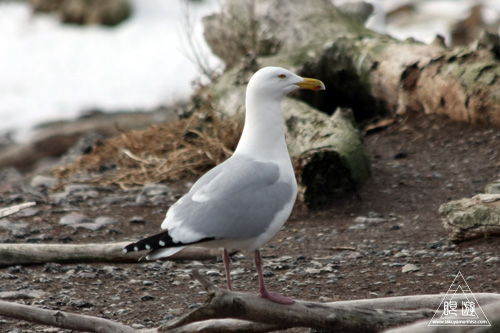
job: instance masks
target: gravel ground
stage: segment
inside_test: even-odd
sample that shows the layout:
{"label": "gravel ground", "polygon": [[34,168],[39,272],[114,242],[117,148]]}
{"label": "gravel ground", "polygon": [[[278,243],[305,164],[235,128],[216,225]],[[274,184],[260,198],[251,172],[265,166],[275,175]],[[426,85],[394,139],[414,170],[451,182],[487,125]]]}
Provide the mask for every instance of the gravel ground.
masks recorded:
{"label": "gravel ground", "polygon": [[[500,288],[498,273],[500,238],[485,238],[458,244],[449,242],[438,212],[440,203],[481,193],[486,185],[500,178],[500,130],[457,123],[440,116],[411,115],[388,128],[364,137],[372,159],[372,177],[358,193],[332,203],[320,211],[309,212],[298,206],[283,228],[263,250],[265,277],[270,289],[298,299],[317,301],[331,301],[446,292],[458,271],[462,273],[473,292],[498,292]],[[155,327],[204,303],[206,291],[189,274],[194,267],[216,285],[225,286],[224,270],[221,258],[214,260],[140,262],[131,264],[102,263],[98,264],[55,264],[0,267],[0,298],[49,309],[55,309],[109,318],[137,328]],[[76,243],[132,241],[158,231],[168,206],[188,189],[190,181],[146,186],[128,189],[73,184],[53,191],[46,191],[40,184],[51,186],[53,179],[37,177],[33,187],[11,172],[8,181],[0,186],[0,205],[5,206],[36,199],[38,205],[0,220],[0,243]],[[235,290],[257,291],[257,277],[252,260],[240,252],[233,256],[232,276]],[[66,332],[61,330],[0,317],[0,332]],[[17,296],[6,293],[20,290]]]}

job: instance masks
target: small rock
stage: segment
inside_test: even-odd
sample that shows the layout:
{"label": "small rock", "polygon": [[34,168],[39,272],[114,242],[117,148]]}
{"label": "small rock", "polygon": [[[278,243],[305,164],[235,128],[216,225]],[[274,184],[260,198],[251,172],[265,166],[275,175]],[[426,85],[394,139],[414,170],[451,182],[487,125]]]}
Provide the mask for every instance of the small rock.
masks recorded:
{"label": "small rock", "polygon": [[363,216],[359,216],[355,218],[354,221],[356,223],[365,223],[367,219],[368,218]]}
{"label": "small rock", "polygon": [[115,314],[120,315],[127,313],[127,310],[125,309],[119,309],[115,311]]}
{"label": "small rock", "polygon": [[97,224],[103,226],[105,225],[117,223],[117,220],[111,217],[101,216],[100,216],[95,220],[95,224]]}
{"label": "small rock", "polygon": [[245,270],[242,268],[239,268],[232,270],[230,274],[233,275],[240,275],[245,273]]}
{"label": "small rock", "polygon": [[185,310],[182,308],[173,308],[168,310],[169,313],[174,316],[178,316],[182,314]]}
{"label": "small rock", "polygon": [[491,257],[486,260],[485,263],[496,263],[500,261],[500,257],[494,256],[496,257]]}
{"label": "small rock", "polygon": [[135,323],[136,324],[132,324],[131,327],[135,329],[144,329],[145,327],[144,325]]}
{"label": "small rock", "polygon": [[32,208],[27,208],[23,209],[14,215],[16,217],[32,217],[37,215],[40,213],[40,209],[31,207]]}
{"label": "small rock", "polygon": [[150,301],[155,299],[155,297],[151,295],[147,294],[149,295],[145,295],[141,297],[141,301]]}
{"label": "small rock", "polygon": [[[11,167],[7,168],[5,168],[0,170],[0,184],[2,184],[0,188],[4,189],[9,188],[15,187],[15,185],[19,185],[22,184],[23,177],[21,173],[16,169]],[[6,185],[11,185],[9,186]]]}
{"label": "small rock", "polygon": [[373,224],[384,223],[388,221],[387,219],[381,217],[375,216],[371,217],[359,216],[355,218],[354,222],[357,223],[361,224],[364,223]]}
{"label": "small rock", "polygon": [[55,263],[48,263],[44,265],[44,272],[51,273],[60,273],[62,269],[62,268],[61,264]]}
{"label": "small rock", "polygon": [[414,255],[417,256],[424,256],[429,254],[430,253],[426,250],[419,250],[415,252]]}
{"label": "small rock", "polygon": [[150,200],[153,204],[158,205],[166,204],[172,201],[171,197],[170,197],[166,195],[154,195]]}
{"label": "small rock", "polygon": [[143,217],[139,216],[133,216],[129,221],[130,223],[145,224],[146,222],[146,221]]}
{"label": "small rock", "polygon": [[412,272],[419,271],[420,269],[420,268],[413,264],[407,264],[402,267],[402,273]]}
{"label": "small rock", "polygon": [[10,220],[3,218],[5,219],[0,219],[0,230],[6,230],[11,232],[18,232],[20,233],[25,232],[28,226],[28,223],[23,222],[19,222],[15,223],[10,221]]}
{"label": "small rock", "polygon": [[443,252],[442,257],[447,258],[449,258],[454,257],[459,255],[459,253],[457,252],[449,251],[444,253]]}
{"label": "small rock", "polygon": [[94,231],[101,229],[105,225],[114,223],[118,222],[114,218],[101,216],[94,220],[82,214],[75,212],[66,215],[61,218],[59,224],[73,227],[74,228],[79,228],[79,227]]}
{"label": "small rock", "polygon": [[41,187],[49,189],[53,188],[59,185],[59,181],[57,178],[48,176],[40,175],[36,175],[31,179],[30,186],[35,187]]}
{"label": "small rock", "polygon": [[310,268],[306,268],[305,272],[309,274],[319,274],[321,273],[321,269],[314,268],[308,267]]}
{"label": "small rock", "polygon": [[409,250],[404,249],[403,250],[399,252],[394,255],[395,258],[406,257],[410,255],[411,254],[407,251]]}
{"label": "small rock", "polygon": [[78,275],[80,278],[89,279],[95,279],[97,277],[97,273],[96,272],[82,271],[78,273]]}
{"label": "small rock", "polygon": [[352,231],[360,230],[364,230],[366,229],[366,225],[362,223],[359,223],[353,226],[350,226],[348,229]]}
{"label": "small rock", "polygon": [[170,188],[167,185],[163,184],[145,184],[143,188],[143,193],[144,193],[149,196],[163,195],[167,195],[171,192]]}
{"label": "small rock", "polygon": [[82,214],[74,212],[71,213],[64,216],[60,218],[59,224],[71,226],[72,225],[84,223],[91,223],[94,221],[93,220],[86,216]]}
{"label": "small rock", "polygon": [[90,308],[95,306],[91,303],[87,301],[83,300],[76,299],[72,299],[68,304],[79,308]]}
{"label": "small rock", "polygon": [[351,253],[346,257],[348,260],[357,259],[362,257],[361,253],[357,252],[353,252]]}
{"label": "small rock", "polygon": [[147,199],[145,195],[141,193],[139,194],[135,197],[135,203],[139,205],[142,205],[146,203],[147,201]]}

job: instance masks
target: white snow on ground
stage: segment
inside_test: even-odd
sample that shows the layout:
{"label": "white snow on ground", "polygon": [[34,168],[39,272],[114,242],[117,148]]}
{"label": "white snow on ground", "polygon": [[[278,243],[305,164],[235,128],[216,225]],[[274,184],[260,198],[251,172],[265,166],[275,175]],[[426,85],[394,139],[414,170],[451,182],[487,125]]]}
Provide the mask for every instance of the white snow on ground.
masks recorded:
{"label": "white snow on ground", "polygon": [[[25,139],[29,128],[44,121],[73,118],[83,111],[95,108],[102,110],[128,110],[153,108],[187,98],[192,92],[191,82],[201,76],[190,58],[186,38],[186,0],[131,0],[133,7],[133,16],[115,28],[96,26],[79,26],[60,24],[56,17],[42,14],[32,15],[29,6],[22,2],[0,2],[0,135],[9,130],[17,130],[16,139]],[[367,0],[375,3],[379,15],[406,3],[417,4],[418,20],[404,20],[383,26],[384,16],[374,20],[373,25],[396,38],[404,39],[410,37],[429,43],[438,33],[448,38],[450,23],[467,16],[469,9],[475,4],[476,0]],[[222,68],[221,63],[210,52],[202,36],[201,17],[218,10],[221,0],[190,1],[190,21],[194,23],[194,35],[199,46],[214,68]],[[500,0],[483,0],[485,20],[494,22],[500,16]],[[330,0],[336,4],[352,0]]]}
{"label": "white snow on ground", "polygon": [[[114,28],[98,26],[78,26],[59,23],[57,17],[43,14],[32,15],[28,5],[21,2],[0,2],[0,133],[14,129],[18,130],[17,138],[21,139],[33,125],[50,120],[74,118],[83,111],[95,108],[105,110],[153,108],[187,98],[192,91],[191,81],[200,77],[199,71],[191,59],[186,33],[186,2],[182,0],[132,0],[133,13],[131,18]],[[222,65],[210,52],[202,36],[201,17],[218,10],[221,4],[216,0],[207,0],[199,2],[191,2],[188,11],[194,34],[199,46],[214,68]]]}

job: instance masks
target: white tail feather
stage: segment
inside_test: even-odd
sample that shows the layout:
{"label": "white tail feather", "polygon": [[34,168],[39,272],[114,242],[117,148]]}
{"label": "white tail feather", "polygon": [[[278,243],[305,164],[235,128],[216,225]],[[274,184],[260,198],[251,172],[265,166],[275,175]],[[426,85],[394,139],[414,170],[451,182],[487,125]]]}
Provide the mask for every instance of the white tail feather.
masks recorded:
{"label": "white tail feather", "polygon": [[187,246],[179,246],[181,247],[176,247],[160,249],[153,251],[150,255],[149,253],[146,257],[147,260],[153,260],[158,259],[164,257],[168,257],[178,252],[186,247]]}

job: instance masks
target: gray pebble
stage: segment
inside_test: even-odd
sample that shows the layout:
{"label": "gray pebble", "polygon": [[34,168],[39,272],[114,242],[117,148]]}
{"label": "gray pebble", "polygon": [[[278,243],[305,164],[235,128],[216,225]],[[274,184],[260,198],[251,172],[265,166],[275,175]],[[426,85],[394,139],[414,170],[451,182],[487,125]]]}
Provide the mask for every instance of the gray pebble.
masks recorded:
{"label": "gray pebble", "polygon": [[407,264],[402,267],[402,273],[418,271],[421,269],[419,267],[413,264]]}
{"label": "gray pebble", "polygon": [[170,193],[171,191],[169,187],[167,185],[163,184],[145,184],[143,188],[143,193],[149,196],[166,195]]}
{"label": "gray pebble", "polygon": [[86,216],[82,214],[76,212],[72,212],[60,218],[59,224],[71,226],[72,225],[84,223],[91,223],[94,221],[93,220]]}
{"label": "gray pebble", "polygon": [[144,224],[146,223],[146,221],[143,217],[139,216],[133,216],[133,217],[129,219],[130,224],[131,223]]}
{"label": "gray pebble", "polygon": [[48,176],[40,175],[36,175],[31,179],[30,186],[35,187],[43,187],[49,189],[53,188],[59,185],[59,181],[57,178]]}
{"label": "gray pebble", "polygon": [[495,257],[491,257],[486,260],[485,263],[496,263],[500,261],[500,258],[496,256]]}

